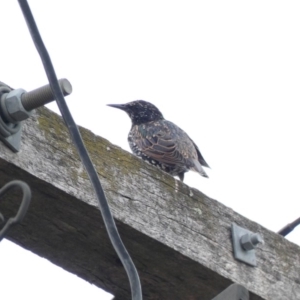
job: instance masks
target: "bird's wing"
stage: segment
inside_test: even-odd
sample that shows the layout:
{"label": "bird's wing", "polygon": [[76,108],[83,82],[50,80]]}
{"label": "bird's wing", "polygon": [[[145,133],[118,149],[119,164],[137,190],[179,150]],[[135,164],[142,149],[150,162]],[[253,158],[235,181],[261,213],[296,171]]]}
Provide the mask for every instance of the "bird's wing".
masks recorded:
{"label": "bird's wing", "polygon": [[139,134],[135,136],[135,141],[139,149],[146,155],[160,162],[160,163],[172,166],[174,165],[178,166],[182,166],[182,168],[189,168],[193,167],[193,163],[186,158],[182,150],[182,146],[180,143],[180,136],[177,136],[177,133],[165,124],[159,122],[158,126],[151,126],[151,130],[147,130],[144,134],[143,130],[139,130]]}
{"label": "bird's wing", "polygon": [[138,141],[138,145],[142,150],[144,154],[164,164],[171,165],[176,165],[180,164],[184,165],[184,160],[181,154],[176,150],[176,145],[172,139],[158,134],[159,135],[148,136]]}

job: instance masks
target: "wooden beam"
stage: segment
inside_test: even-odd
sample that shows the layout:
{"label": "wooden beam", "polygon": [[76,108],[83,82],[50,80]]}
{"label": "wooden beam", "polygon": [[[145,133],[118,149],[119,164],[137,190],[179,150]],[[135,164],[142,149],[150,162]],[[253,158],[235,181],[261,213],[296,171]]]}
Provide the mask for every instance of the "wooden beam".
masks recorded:
{"label": "wooden beam", "polygon": [[[232,283],[237,283],[250,290],[250,300],[264,299],[285,300],[300,299],[300,250],[298,246],[238,214],[231,209],[184,184],[89,131],[81,127],[81,132],[97,170],[118,226],[122,238],[136,265],[142,281],[144,299],[198,299],[209,300],[215,297]],[[108,239],[97,205],[91,185],[74,148],[61,118],[44,107],[24,123],[21,150],[17,155],[0,143],[0,186],[13,179],[20,179],[25,181],[31,186],[33,194],[32,203],[23,223],[10,230],[8,238],[16,243],[115,295],[117,299],[130,299],[129,285],[125,272]],[[251,267],[235,260],[233,254],[230,229],[232,222],[262,235],[266,243],[257,248],[257,267]],[[0,204],[2,214],[12,214],[16,209],[20,195],[16,193],[9,196]]]}

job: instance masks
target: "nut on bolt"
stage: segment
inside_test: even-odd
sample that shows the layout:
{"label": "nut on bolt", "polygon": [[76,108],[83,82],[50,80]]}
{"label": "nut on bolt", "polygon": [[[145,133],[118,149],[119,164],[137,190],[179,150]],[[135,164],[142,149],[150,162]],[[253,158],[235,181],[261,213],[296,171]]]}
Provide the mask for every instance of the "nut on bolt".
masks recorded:
{"label": "nut on bolt", "polygon": [[12,91],[8,94],[8,95],[5,100],[6,107],[6,111],[4,111],[6,119],[10,122],[13,123],[17,123],[24,120],[28,118],[32,115],[32,111],[27,111],[23,106],[21,100],[22,94],[26,91],[22,89],[17,89]]}
{"label": "nut on bolt", "polygon": [[[21,134],[22,122],[31,116],[33,110],[55,100],[55,97],[49,84],[28,92],[22,89],[18,89],[14,90],[4,83],[0,82],[0,140],[9,148],[14,152],[18,152],[20,150]],[[59,79],[58,83],[62,93],[65,96],[71,94],[72,91],[72,87],[70,83],[67,79]],[[1,220],[1,214],[0,216],[0,222]]]}
{"label": "nut on bolt", "polygon": [[240,241],[242,248],[247,251],[252,250],[260,243],[263,243],[263,240],[261,235],[257,233],[247,233],[242,236],[241,235]]}

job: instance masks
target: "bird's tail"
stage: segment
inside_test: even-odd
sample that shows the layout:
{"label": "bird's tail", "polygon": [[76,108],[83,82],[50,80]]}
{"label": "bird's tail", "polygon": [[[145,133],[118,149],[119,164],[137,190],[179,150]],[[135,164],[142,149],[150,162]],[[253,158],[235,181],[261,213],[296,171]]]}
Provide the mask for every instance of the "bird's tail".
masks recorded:
{"label": "bird's tail", "polygon": [[193,163],[193,167],[190,169],[197,172],[204,177],[208,178],[208,176],[201,165],[198,160],[194,159],[191,159],[192,163]]}

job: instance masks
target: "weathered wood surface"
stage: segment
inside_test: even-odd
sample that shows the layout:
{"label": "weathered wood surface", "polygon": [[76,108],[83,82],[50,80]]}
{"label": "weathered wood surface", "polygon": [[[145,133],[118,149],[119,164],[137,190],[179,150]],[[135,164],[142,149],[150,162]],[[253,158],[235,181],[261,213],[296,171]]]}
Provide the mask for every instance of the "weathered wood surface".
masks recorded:
{"label": "weathered wood surface", "polygon": [[[247,219],[198,191],[187,186],[85,129],[81,129],[82,135],[98,172],[123,240],[131,254],[141,277],[144,299],[212,299],[233,282],[243,285],[250,291],[250,299],[295,300],[300,298],[300,248],[282,237]],[[124,271],[108,240],[93,191],[60,117],[43,107],[29,120],[24,123],[21,151],[15,154],[0,143],[0,186],[12,179],[24,179],[33,189],[33,200],[24,222],[11,230],[8,238],[26,248],[113,294],[120,300],[129,299],[129,285]],[[233,260],[230,227],[232,222],[262,234],[265,244],[257,248],[258,267],[254,268]],[[15,194],[0,202],[0,211],[5,214],[12,213],[20,194]]]}

